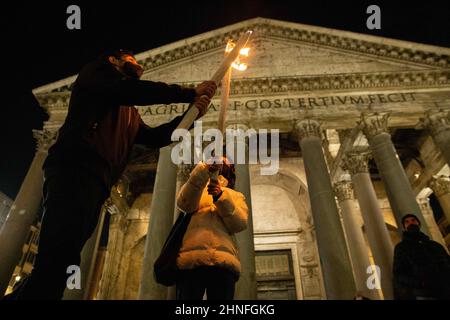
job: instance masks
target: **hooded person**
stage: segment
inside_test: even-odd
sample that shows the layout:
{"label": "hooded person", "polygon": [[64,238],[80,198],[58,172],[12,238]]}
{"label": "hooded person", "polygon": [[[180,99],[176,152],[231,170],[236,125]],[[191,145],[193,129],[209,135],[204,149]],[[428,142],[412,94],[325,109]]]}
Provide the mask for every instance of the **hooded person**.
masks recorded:
{"label": "hooded person", "polygon": [[[228,162],[227,158],[223,156],[223,165],[214,163],[210,159],[207,163],[201,162],[193,169],[188,180],[181,188],[177,197],[177,206],[182,212],[193,213],[191,220],[183,239],[177,262],[180,273],[176,283],[177,300],[202,300],[205,290],[208,300],[232,300],[234,296],[235,284],[239,277],[241,270],[237,244],[234,235],[246,229],[248,218],[248,208],[243,194],[234,190],[235,184],[235,173],[234,166]],[[211,179],[212,172],[219,170],[218,180]]]}
{"label": "hooded person", "polygon": [[394,262],[393,271],[394,291],[395,299],[404,300],[439,299],[450,299],[450,257],[442,245],[432,240],[426,235],[420,231],[421,224],[416,215],[408,214],[402,217],[402,225],[404,229],[402,241],[396,245],[394,252]]}

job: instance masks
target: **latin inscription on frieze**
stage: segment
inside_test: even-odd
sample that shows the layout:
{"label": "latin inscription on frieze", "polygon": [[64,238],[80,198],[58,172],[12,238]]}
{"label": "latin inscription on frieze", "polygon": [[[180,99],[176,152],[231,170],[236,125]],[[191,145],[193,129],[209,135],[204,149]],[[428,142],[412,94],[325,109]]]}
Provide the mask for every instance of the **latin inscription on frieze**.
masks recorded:
{"label": "latin inscription on frieze", "polygon": [[[232,99],[230,99],[228,110],[233,111],[245,109],[249,111],[254,111],[268,109],[286,109],[307,110],[322,109],[335,106],[361,106],[378,105],[398,103],[406,103],[416,101],[416,97],[417,93],[413,92],[400,92],[396,93],[387,93],[360,95],[334,95],[309,97],[303,96],[296,97],[276,98]],[[146,107],[139,107],[140,116],[157,115],[177,115],[181,114],[187,110],[189,104],[171,104],[169,105],[158,105]],[[220,110],[220,102],[217,100],[213,100],[209,108],[209,112],[214,112]]]}

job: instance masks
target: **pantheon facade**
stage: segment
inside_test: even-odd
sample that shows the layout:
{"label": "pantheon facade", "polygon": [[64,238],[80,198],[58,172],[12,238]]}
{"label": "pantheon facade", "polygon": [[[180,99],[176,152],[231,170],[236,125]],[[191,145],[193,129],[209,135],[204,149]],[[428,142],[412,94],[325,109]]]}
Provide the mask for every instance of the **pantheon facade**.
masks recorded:
{"label": "pantheon facade", "polygon": [[[279,171],[273,175],[261,175],[261,164],[237,165],[237,188],[245,194],[251,212],[249,228],[237,236],[243,271],[235,292],[238,299],[352,299],[357,293],[373,299],[392,299],[392,277],[393,247],[401,240],[402,228],[398,226],[402,216],[409,213],[417,214],[422,223],[422,231],[449,249],[450,195],[450,49],[288,22],[256,18],[205,33],[138,54],[137,59],[145,68],[143,79],[193,86],[210,77],[221,62],[228,39],[236,39],[247,30],[253,30],[248,70],[233,73],[226,126],[248,129],[279,129]],[[191,166],[171,164],[170,146],[156,151],[136,146],[126,171],[103,207],[99,226],[82,253],[82,289],[66,291],[65,299],[171,299],[174,291],[154,283],[152,265],[177,214],[174,202],[176,192],[187,179]],[[42,131],[34,131],[38,146],[35,157],[0,235],[2,286],[13,283],[21,269],[19,262],[28,233],[40,206],[42,179],[41,167],[47,152],[66,116],[74,76],[33,90],[41,105],[50,116]],[[142,118],[150,127],[162,124],[183,113],[187,104],[138,106]],[[216,128],[221,97],[219,91],[203,119],[203,129]],[[102,230],[110,235],[107,245],[102,240]],[[103,221],[109,221],[109,229],[102,228]]]}

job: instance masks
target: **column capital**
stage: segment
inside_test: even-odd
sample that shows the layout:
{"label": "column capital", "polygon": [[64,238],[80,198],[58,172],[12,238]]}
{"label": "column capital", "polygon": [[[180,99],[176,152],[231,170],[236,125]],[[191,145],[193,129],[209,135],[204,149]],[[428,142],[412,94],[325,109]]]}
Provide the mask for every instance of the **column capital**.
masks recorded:
{"label": "column capital", "polygon": [[438,197],[442,196],[446,194],[450,194],[450,181],[449,177],[443,176],[439,176],[437,177],[433,177],[429,185],[436,195]]}
{"label": "column capital", "polygon": [[56,140],[57,136],[57,131],[55,130],[49,130],[43,129],[45,130],[33,130],[33,136],[36,140],[37,142],[36,147],[36,151],[38,152],[42,152],[46,153]]}
{"label": "column capital", "polygon": [[177,180],[185,182],[189,179],[190,174],[195,167],[195,164],[181,164],[177,166]]}
{"label": "column capital", "polygon": [[425,113],[425,117],[420,119],[418,127],[421,128],[425,128],[430,131],[432,136],[435,136],[444,131],[450,131],[450,111],[446,111],[442,109],[437,110],[429,110]]}
{"label": "column capital", "polygon": [[315,120],[309,119],[303,119],[305,120],[300,120],[296,121],[295,125],[295,129],[296,129],[300,140],[304,138],[311,137],[317,137],[321,139],[322,137],[321,130],[321,126],[319,122]]}
{"label": "column capital", "polygon": [[369,173],[368,162],[370,158],[371,160],[372,155],[369,149],[364,148],[362,149],[355,149],[348,151],[345,155],[342,160],[341,168],[350,172],[351,176],[359,173]]}
{"label": "column capital", "polygon": [[420,207],[421,211],[424,215],[430,214],[431,210],[432,210],[430,204],[428,196],[423,198],[418,198],[417,201]]}
{"label": "column capital", "polygon": [[341,202],[347,200],[354,200],[353,185],[351,181],[343,180],[345,181],[340,181],[334,184],[334,190],[335,194],[337,197],[339,202]]}
{"label": "column capital", "polygon": [[374,113],[362,113],[360,121],[358,121],[358,127],[362,130],[364,134],[369,140],[380,134],[384,133],[388,133],[388,121],[390,114],[387,112],[380,113],[376,112]]}

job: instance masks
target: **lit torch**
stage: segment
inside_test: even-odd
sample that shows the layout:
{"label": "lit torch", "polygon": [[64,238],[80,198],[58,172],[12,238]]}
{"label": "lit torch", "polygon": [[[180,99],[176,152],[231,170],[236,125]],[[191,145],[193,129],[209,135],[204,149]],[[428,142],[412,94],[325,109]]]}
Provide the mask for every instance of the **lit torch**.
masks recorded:
{"label": "lit torch", "polygon": [[[247,64],[242,62],[241,59],[243,57],[248,57],[250,48],[247,47],[239,49],[239,53],[226,72],[224,77],[222,81],[221,94],[221,102],[219,115],[218,122],[218,128],[221,132],[223,137],[225,131],[226,113],[229,99],[231,78],[233,68],[240,71],[244,71],[248,68]],[[225,51],[225,55],[227,56],[236,49],[236,45],[233,41],[229,40],[226,47]],[[211,180],[217,180],[218,176],[218,171],[211,173]],[[219,159],[220,163],[223,159]]]}
{"label": "lit torch", "polygon": [[[246,31],[240,38],[236,44],[232,47],[211,79],[213,81],[218,85],[234,62],[236,65],[238,70],[246,70],[245,64],[239,64],[239,61],[236,61],[242,50],[243,54],[248,53],[249,48],[245,48],[245,46],[249,40],[249,39],[253,31]],[[194,107],[191,105],[189,109],[176,129],[184,128],[182,129],[189,129],[197,117],[199,113],[198,108]],[[224,107],[222,103],[221,110],[221,114]],[[224,125],[219,123],[219,128]],[[227,46],[228,49],[228,43]],[[229,93],[229,87],[228,90]]]}
{"label": "lit torch", "polygon": [[[245,71],[248,66],[246,63],[241,62],[241,57],[248,57],[250,48],[247,47],[240,49],[239,54],[233,62],[226,72],[224,77],[222,81],[221,94],[221,104],[218,122],[218,128],[223,134],[225,130],[226,114],[228,103],[230,90],[231,76],[233,68],[239,71]],[[225,55],[227,55],[236,47],[235,43],[231,40],[229,40],[226,47],[225,51]]]}

